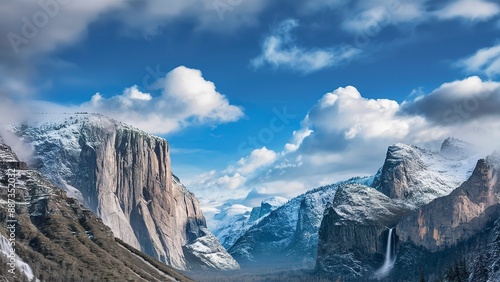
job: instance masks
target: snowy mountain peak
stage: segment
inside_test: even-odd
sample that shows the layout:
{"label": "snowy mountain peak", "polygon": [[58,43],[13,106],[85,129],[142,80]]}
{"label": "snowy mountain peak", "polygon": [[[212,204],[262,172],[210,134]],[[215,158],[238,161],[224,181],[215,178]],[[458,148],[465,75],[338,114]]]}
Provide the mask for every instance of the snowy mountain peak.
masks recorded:
{"label": "snowy mountain peak", "polygon": [[[460,159],[451,159],[448,155],[428,150],[415,146],[398,143],[388,148],[386,159],[381,171],[377,175],[375,180],[372,186],[389,197],[395,199],[400,199],[411,205],[418,206],[430,202],[433,198],[444,196],[448,194],[468,178],[472,172],[476,162],[479,157],[464,154]],[[454,151],[463,152],[456,148],[465,148],[466,143],[457,139],[446,139],[444,147],[444,152],[450,152]]]}
{"label": "snowy mountain peak", "polygon": [[414,159],[418,159],[421,153],[421,152],[425,150],[416,146],[401,143],[397,143],[388,147],[386,158],[386,163],[389,162],[400,162],[401,160],[410,159],[410,160]]}
{"label": "snowy mountain peak", "polygon": [[444,157],[451,160],[462,160],[467,158],[475,154],[477,150],[473,145],[469,143],[454,137],[449,137],[441,144],[440,154]]}
{"label": "snowy mountain peak", "polygon": [[289,200],[283,197],[275,196],[266,199],[262,201],[261,206],[264,205],[269,205],[275,207],[279,207],[286,203]]}
{"label": "snowy mountain peak", "polygon": [[[13,132],[17,132],[21,129],[31,128],[42,132],[55,131],[62,134],[68,134],[77,132],[78,129],[84,126],[86,127],[93,126],[108,130],[114,130],[119,128],[132,130],[144,135],[149,135],[148,133],[130,125],[126,124],[107,116],[98,113],[76,112],[74,113],[42,113],[36,114],[26,121],[21,124],[15,124],[11,126]],[[162,139],[162,138],[151,135],[150,137]]]}
{"label": "snowy mountain peak", "polygon": [[218,237],[222,245],[228,249],[235,243],[237,239],[247,231],[252,226],[260,222],[261,219],[287,202],[286,198],[274,196],[266,199],[261,202],[261,206],[252,208],[239,204],[226,204],[221,207],[221,211],[213,217],[217,223],[213,232],[216,237]]}

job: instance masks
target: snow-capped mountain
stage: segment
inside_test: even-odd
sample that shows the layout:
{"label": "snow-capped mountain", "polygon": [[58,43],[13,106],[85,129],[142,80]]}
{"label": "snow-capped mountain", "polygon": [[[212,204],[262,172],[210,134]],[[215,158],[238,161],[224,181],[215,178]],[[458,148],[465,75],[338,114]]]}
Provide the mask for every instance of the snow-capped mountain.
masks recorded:
{"label": "snow-capped mountain", "polygon": [[[202,267],[222,269],[236,269],[238,265],[206,227],[206,223],[197,199],[172,173],[170,162],[169,143],[165,140],[101,115],[80,113],[72,114],[41,115],[37,121],[13,126],[12,131],[33,146],[33,164],[40,172],[96,213],[118,238],[167,264],[179,269]],[[204,249],[199,247],[205,243]]]}
{"label": "snow-capped mountain", "polygon": [[396,144],[388,148],[386,159],[383,166],[375,178],[373,187],[393,199],[397,199],[404,200],[405,204],[413,205],[415,208],[429,202],[438,197],[444,196],[448,194],[462,183],[471,175],[476,163],[480,156],[474,153],[473,147],[457,139],[449,138],[444,141],[440,151],[436,152],[420,148],[416,146],[404,144]]}
{"label": "snow-capped mountain", "polygon": [[448,195],[438,198],[401,218],[395,227],[394,232],[398,239],[395,267],[387,277],[389,281],[400,281],[402,277],[414,277],[423,276],[428,281],[445,281],[458,281],[454,272],[449,270],[456,269],[457,261],[460,261],[460,281],[475,281],[493,282],[500,281],[500,154],[496,153],[478,161],[473,173],[469,179]]}
{"label": "snow-capped mountain", "polygon": [[[384,256],[389,228],[396,226],[401,218],[436,199],[448,195],[471,176],[479,156],[473,154],[474,150],[468,148],[461,150],[459,146],[466,143],[448,139],[444,142],[440,152],[434,152],[410,145],[398,144],[389,147],[384,164],[375,177],[371,188],[360,185],[345,185],[339,188],[331,205],[326,209],[319,233],[320,238],[316,268],[320,271],[333,273],[353,279],[375,271]],[[455,152],[451,159],[449,152]]]}
{"label": "snow-capped mountain", "polygon": [[249,228],[235,243],[229,250],[230,254],[237,259],[240,264],[269,263],[294,263],[302,266],[306,265],[311,266],[314,262],[318,239],[318,232],[324,210],[327,204],[331,202],[337,188],[343,183],[361,183],[369,185],[373,182],[373,177],[366,177],[362,178],[355,178],[350,180],[335,184],[317,188],[290,200],[285,204],[279,208],[273,211],[263,218],[256,224]]}
{"label": "snow-capped mountain", "polygon": [[214,216],[213,222],[214,220],[216,227],[212,232],[219,240],[224,247],[229,250],[229,249],[239,237],[245,233],[248,229],[260,221],[264,217],[274,210],[286,203],[288,199],[281,197],[272,197],[262,201],[261,206],[252,208],[239,204],[227,204],[222,207],[220,212]]}
{"label": "snow-capped mountain", "polygon": [[[392,217],[397,218],[410,211],[437,198],[448,194],[467,179],[472,172],[478,156],[471,156],[469,151],[459,149],[453,144],[464,144],[460,142],[449,142],[452,138],[445,143],[441,152],[435,152],[410,145],[398,144],[389,147],[383,167],[372,177],[357,178],[318,188],[292,199],[282,207],[269,214],[237,240],[229,252],[242,264],[254,264],[266,261],[301,261],[303,266],[313,266],[317,255],[319,230],[326,208],[334,203],[336,217],[332,226],[353,226],[358,223],[376,221],[386,213],[387,219],[382,225],[371,231],[378,234],[387,230],[387,224],[396,223]],[[327,244],[321,256],[327,261],[328,254],[332,254],[333,246]],[[450,159],[451,147],[463,153],[460,158]],[[337,238],[331,239],[341,244],[355,244],[351,237],[345,236],[346,243]],[[342,193],[336,198],[337,189],[341,189]]]}

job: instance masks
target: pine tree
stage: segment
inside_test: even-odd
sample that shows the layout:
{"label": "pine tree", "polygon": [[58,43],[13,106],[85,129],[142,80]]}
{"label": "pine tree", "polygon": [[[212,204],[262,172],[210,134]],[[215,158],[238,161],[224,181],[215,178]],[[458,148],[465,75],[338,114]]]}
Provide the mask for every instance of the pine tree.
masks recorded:
{"label": "pine tree", "polygon": [[425,282],[425,280],[424,273],[422,269],[420,269],[420,278],[419,282]]}
{"label": "pine tree", "polygon": [[469,272],[468,271],[466,265],[465,259],[463,258],[459,260],[458,259],[456,260],[455,261],[454,265],[450,266],[447,271],[445,277],[447,281],[452,282],[464,282],[468,281]]}
{"label": "pine tree", "polygon": [[455,260],[455,263],[453,271],[454,275],[454,279],[456,279],[453,281],[460,282],[464,282],[461,280],[460,273],[460,269],[458,260]]}
{"label": "pine tree", "polygon": [[466,262],[465,263],[465,258],[462,258],[459,263],[458,266],[458,276],[460,277],[460,281],[468,281],[469,273],[467,269]]}
{"label": "pine tree", "polygon": [[454,266],[451,266],[447,269],[445,277],[447,281],[452,282],[453,282],[457,281],[457,278]]}
{"label": "pine tree", "polygon": [[472,272],[472,281],[483,282],[483,281],[487,281],[489,278],[489,271],[486,265],[486,263],[483,254],[481,253],[478,258],[475,264],[474,265]]}

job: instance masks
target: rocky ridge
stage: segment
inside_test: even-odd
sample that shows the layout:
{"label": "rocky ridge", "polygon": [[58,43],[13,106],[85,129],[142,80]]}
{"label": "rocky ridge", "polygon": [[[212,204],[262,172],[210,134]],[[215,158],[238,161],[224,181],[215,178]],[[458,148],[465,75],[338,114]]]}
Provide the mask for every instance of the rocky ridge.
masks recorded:
{"label": "rocky ridge", "polygon": [[500,154],[496,153],[478,161],[475,169],[470,178],[448,196],[439,198],[420,208],[402,219],[396,227],[402,242],[409,241],[430,251],[434,251],[455,245],[461,241],[465,241],[485,228],[487,224],[498,217],[500,209]]}

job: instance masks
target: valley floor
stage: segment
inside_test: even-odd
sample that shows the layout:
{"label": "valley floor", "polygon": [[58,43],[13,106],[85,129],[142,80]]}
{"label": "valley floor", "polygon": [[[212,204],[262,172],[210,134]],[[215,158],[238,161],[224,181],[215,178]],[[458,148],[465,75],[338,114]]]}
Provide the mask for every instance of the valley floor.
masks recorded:
{"label": "valley floor", "polygon": [[235,282],[233,281],[242,282],[276,282],[280,281],[295,282],[319,282],[336,281],[335,277],[321,276],[316,274],[311,270],[307,269],[287,270],[265,270],[259,269],[261,270],[243,270],[219,272],[211,271],[189,272],[183,273],[196,281],[205,282]]}

